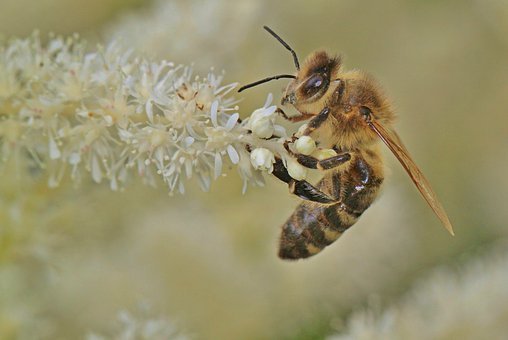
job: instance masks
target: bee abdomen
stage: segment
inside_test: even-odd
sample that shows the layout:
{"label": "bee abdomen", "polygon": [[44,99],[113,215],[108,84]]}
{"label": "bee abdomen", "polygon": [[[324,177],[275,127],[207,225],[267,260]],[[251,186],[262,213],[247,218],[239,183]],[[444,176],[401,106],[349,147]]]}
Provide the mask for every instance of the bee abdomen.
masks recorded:
{"label": "bee abdomen", "polygon": [[280,242],[279,257],[285,259],[294,259],[305,258],[316,254],[339,238],[346,230],[356,222],[358,216],[342,211],[340,204],[326,206],[304,202],[298,206],[296,210],[283,225]]}

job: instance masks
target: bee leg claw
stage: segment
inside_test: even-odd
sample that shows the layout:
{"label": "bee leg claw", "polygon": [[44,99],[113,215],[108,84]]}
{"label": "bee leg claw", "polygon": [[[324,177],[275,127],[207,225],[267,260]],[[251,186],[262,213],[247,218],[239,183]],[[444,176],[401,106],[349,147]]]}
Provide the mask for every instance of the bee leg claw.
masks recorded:
{"label": "bee leg claw", "polygon": [[277,108],[275,112],[281,114],[282,117],[287,120],[291,122],[298,122],[310,119],[312,117],[314,117],[314,115],[306,113],[302,113],[301,115],[293,116],[288,116],[281,108]]}

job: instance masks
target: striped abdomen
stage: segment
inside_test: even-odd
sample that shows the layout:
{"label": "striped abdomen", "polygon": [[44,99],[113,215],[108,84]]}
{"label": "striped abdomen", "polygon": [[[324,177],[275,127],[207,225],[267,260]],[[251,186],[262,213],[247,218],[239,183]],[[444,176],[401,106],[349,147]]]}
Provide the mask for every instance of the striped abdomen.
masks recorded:
{"label": "striped abdomen", "polygon": [[351,226],[355,223],[362,213],[369,207],[376,197],[383,179],[380,168],[376,171],[367,163],[363,157],[356,156],[349,167],[344,172],[328,172],[318,184],[317,188],[330,196],[338,199],[338,203],[330,204],[324,204],[307,201],[303,201],[282,227],[280,243],[279,256],[284,259],[296,259],[309,257],[319,252],[334,241]]}

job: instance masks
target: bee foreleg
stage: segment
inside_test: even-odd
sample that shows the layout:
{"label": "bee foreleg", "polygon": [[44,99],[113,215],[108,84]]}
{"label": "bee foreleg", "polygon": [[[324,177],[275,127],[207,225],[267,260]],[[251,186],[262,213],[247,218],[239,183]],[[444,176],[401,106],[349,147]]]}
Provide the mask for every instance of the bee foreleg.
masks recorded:
{"label": "bee foreleg", "polygon": [[301,113],[301,115],[293,116],[287,116],[287,115],[281,108],[277,108],[275,112],[276,112],[282,115],[283,118],[291,122],[298,122],[302,121],[307,120],[314,116],[313,114],[305,113]]}

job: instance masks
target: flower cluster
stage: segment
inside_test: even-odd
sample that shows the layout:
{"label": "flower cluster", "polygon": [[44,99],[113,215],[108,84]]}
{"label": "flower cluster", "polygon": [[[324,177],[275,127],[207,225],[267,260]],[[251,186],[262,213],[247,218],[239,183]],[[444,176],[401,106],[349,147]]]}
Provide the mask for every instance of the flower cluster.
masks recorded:
{"label": "flower cluster", "polygon": [[[263,184],[262,170],[271,170],[275,154],[287,161],[288,157],[282,143],[286,137],[285,129],[275,123],[276,109],[271,103],[271,94],[264,106],[242,122],[239,118],[237,102],[230,94],[237,84],[222,84],[223,77],[210,72],[206,77],[193,76],[191,68],[165,61],[155,62],[134,56],[114,43],[88,53],[85,44],[76,37],[66,39],[54,37],[44,46],[36,34],[27,39],[11,41],[0,45],[0,149],[2,162],[27,155],[49,173],[49,184],[56,187],[67,173],[73,181],[78,182],[88,173],[95,182],[108,181],[112,190],[121,189],[134,173],[153,185],[159,175],[171,191],[185,192],[185,179],[197,178],[203,190],[208,190],[212,181],[222,174],[225,163],[236,165],[244,183]],[[251,158],[251,149],[256,156]]]}

